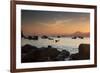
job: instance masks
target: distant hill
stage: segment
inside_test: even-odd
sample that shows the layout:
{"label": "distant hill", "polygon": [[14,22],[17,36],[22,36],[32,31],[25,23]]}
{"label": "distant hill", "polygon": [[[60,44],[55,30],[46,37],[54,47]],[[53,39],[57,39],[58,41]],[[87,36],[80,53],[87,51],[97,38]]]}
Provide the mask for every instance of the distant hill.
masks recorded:
{"label": "distant hill", "polygon": [[71,36],[81,36],[86,37],[90,37],[90,33],[88,32],[85,33],[81,32],[74,32],[76,33],[72,33]]}
{"label": "distant hill", "polygon": [[[56,35],[58,34],[50,35],[44,35],[47,36],[59,36],[68,37],[79,36],[86,37],[90,37],[90,32],[82,32],[79,31],[69,34],[60,35],[62,34],[58,35],[60,34]],[[22,37],[28,37],[29,35],[27,36],[24,35],[22,31]],[[38,36],[44,36],[42,35],[36,35]],[[34,35],[30,35],[31,36],[36,36]]]}
{"label": "distant hill", "polygon": [[71,37],[76,36],[89,37],[90,37],[90,33],[89,32],[85,32],[87,33],[76,31],[78,32],[75,32],[71,34],[61,35],[64,36]]}

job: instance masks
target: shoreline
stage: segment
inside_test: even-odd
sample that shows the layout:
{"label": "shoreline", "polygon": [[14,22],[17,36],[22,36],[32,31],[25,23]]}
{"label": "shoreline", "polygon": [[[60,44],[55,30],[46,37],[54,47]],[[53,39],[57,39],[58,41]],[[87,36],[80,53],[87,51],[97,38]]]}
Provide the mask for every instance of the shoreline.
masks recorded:
{"label": "shoreline", "polygon": [[[69,51],[65,50],[59,51],[58,48],[55,48],[49,45],[48,47],[44,47],[38,48],[36,46],[32,46],[28,44],[24,46],[21,48],[21,61],[22,63],[31,62],[38,62],[53,61],[65,61],[65,59],[70,58],[67,60],[76,60],[85,59],[89,59],[90,57],[90,48],[89,44],[80,44],[78,50],[79,48],[79,52],[74,54],[71,54]],[[87,51],[87,55],[83,55],[85,54],[81,52],[84,52],[84,50]],[[87,49],[89,50],[86,50]]]}

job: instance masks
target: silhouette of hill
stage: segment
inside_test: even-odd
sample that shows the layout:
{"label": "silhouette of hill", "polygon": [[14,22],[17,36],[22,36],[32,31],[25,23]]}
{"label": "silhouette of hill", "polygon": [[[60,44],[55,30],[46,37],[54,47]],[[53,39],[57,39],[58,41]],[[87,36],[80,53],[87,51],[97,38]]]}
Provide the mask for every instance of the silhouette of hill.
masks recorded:
{"label": "silhouette of hill", "polygon": [[86,37],[90,37],[90,33],[89,32],[83,33],[85,32],[81,32],[77,31],[79,32],[72,33],[71,36],[79,36]]}
{"label": "silhouette of hill", "polygon": [[70,34],[63,35],[61,36],[68,37],[79,36],[86,37],[90,37],[90,32],[82,32],[78,31]]}

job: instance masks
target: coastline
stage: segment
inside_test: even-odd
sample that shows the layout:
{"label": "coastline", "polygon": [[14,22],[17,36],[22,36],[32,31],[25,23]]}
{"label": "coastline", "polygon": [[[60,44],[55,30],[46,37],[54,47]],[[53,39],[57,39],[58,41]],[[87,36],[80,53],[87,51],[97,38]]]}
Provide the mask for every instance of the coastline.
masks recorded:
{"label": "coastline", "polygon": [[78,50],[80,51],[78,53],[72,54],[68,51],[66,50],[59,51],[58,48],[55,48],[50,45],[47,46],[49,47],[44,47],[38,48],[38,47],[27,44],[23,46],[22,45],[21,52],[21,61],[22,63],[31,62],[38,62],[53,61],[64,61],[69,60],[67,61],[74,60],[81,60],[90,59],[90,45],[88,44],[80,44]]}

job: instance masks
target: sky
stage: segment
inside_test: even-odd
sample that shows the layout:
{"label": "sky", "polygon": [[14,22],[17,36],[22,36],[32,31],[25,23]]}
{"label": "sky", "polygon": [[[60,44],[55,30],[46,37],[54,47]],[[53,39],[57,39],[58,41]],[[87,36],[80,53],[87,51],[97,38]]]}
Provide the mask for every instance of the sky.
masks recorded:
{"label": "sky", "polygon": [[90,15],[89,13],[69,12],[62,12],[48,11],[44,11],[28,10],[21,10],[21,29],[25,35],[66,35],[71,34],[77,32],[81,32],[85,33],[90,32]]}

